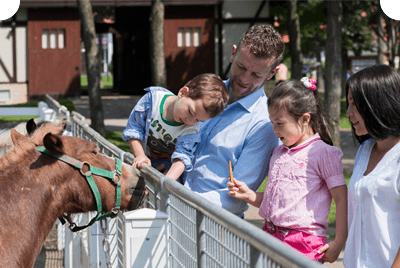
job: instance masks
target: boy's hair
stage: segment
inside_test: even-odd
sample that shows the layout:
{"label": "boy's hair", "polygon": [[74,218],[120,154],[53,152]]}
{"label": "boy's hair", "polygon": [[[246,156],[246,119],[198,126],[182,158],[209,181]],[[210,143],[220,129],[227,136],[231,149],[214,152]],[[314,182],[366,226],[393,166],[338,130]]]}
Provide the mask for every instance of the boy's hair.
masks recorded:
{"label": "boy's hair", "polygon": [[228,102],[229,95],[225,84],[220,77],[214,74],[207,73],[196,76],[184,85],[189,88],[189,92],[187,96],[188,97],[194,100],[208,98],[210,101],[206,103],[203,102],[205,110],[210,116],[212,118],[216,116],[222,112],[225,108]]}
{"label": "boy's hair", "polygon": [[254,25],[247,30],[242,37],[237,48],[238,51],[241,47],[249,49],[249,52],[256,56],[255,57],[264,59],[269,58],[274,58],[275,60],[274,64],[270,67],[275,68],[281,61],[285,46],[283,40],[281,36],[272,26],[268,25]]}
{"label": "boy's hair", "polygon": [[293,116],[297,120],[306,113],[310,113],[310,124],[314,132],[319,134],[322,140],[329,145],[333,145],[333,143],[327,127],[324,120],[322,100],[321,99],[318,90],[311,91],[300,81],[291,79],[283,82],[276,86],[270,93],[268,97],[268,108],[277,105],[277,108],[282,108],[287,110],[289,114]]}
{"label": "boy's hair", "polygon": [[400,75],[391,66],[384,65],[370,67],[362,70],[354,74],[347,80],[346,87],[346,104],[348,108],[348,92],[351,91],[355,106],[363,119],[367,130],[369,134],[361,136],[357,136],[352,125],[352,131],[355,138],[361,143],[370,138],[371,136],[376,139],[385,139],[391,136],[400,137]]}

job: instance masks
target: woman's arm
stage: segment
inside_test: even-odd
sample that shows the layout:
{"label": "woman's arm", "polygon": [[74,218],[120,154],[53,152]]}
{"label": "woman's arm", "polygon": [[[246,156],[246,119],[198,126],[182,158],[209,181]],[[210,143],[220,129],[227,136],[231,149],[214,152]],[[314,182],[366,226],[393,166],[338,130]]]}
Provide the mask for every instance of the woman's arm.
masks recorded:
{"label": "woman's arm", "polygon": [[400,268],[400,247],[397,253],[396,257],[391,267],[392,268]]}
{"label": "woman's arm", "polygon": [[331,243],[327,244],[320,249],[319,248],[319,252],[326,252],[322,259],[323,260],[328,262],[332,262],[336,261],[346,241],[347,237],[347,188],[346,184],[341,186],[335,187],[329,189],[336,204],[336,234],[335,239]]}

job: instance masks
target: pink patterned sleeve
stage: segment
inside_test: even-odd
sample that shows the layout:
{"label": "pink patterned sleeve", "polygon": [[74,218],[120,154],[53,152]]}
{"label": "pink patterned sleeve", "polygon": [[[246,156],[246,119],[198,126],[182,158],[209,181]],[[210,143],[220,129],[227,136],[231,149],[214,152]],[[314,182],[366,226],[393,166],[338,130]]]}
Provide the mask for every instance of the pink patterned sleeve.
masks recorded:
{"label": "pink patterned sleeve", "polygon": [[325,148],[321,148],[320,153],[320,166],[321,174],[323,178],[326,182],[329,189],[346,184],[343,173],[342,159],[343,155],[342,151],[336,147],[332,146],[325,146]]}

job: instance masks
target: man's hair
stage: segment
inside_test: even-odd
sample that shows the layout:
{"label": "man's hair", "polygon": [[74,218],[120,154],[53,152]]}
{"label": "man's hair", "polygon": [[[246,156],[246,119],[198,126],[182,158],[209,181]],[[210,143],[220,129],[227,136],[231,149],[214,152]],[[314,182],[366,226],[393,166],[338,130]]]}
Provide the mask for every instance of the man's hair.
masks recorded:
{"label": "man's hair", "polygon": [[210,116],[212,118],[216,116],[222,112],[225,108],[228,102],[229,95],[225,84],[220,77],[214,74],[207,73],[196,76],[184,85],[189,88],[189,92],[187,96],[188,97],[194,100],[201,99],[208,99],[208,102],[203,102],[205,110]]}
{"label": "man's hair", "polygon": [[276,60],[272,66],[274,69],[281,61],[285,46],[283,40],[281,36],[272,26],[268,25],[254,25],[247,30],[242,37],[240,41],[237,49],[244,48],[250,49],[248,51],[258,58],[273,58]]}
{"label": "man's hair", "polygon": [[364,122],[368,134],[361,136],[357,136],[352,125],[353,134],[358,142],[362,143],[372,136],[375,139],[381,140],[393,136],[400,137],[400,75],[392,67],[385,65],[379,65],[366,68],[354,74],[347,80],[346,87],[346,103],[348,108],[348,92],[351,91],[354,103]]}

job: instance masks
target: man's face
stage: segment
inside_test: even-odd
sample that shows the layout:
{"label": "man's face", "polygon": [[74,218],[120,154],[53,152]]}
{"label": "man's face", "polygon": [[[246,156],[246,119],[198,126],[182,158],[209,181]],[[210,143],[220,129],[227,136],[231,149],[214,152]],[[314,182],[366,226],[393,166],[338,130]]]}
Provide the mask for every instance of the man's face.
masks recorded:
{"label": "man's face", "polygon": [[251,53],[247,48],[238,48],[234,45],[232,49],[230,61],[232,63],[230,71],[230,95],[229,104],[250,94],[259,89],[264,85],[265,81],[271,79],[276,72],[276,68],[272,69],[271,66],[274,62],[274,59],[269,59],[258,58]]}

